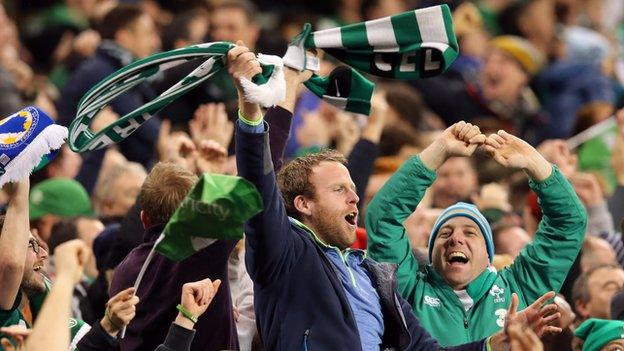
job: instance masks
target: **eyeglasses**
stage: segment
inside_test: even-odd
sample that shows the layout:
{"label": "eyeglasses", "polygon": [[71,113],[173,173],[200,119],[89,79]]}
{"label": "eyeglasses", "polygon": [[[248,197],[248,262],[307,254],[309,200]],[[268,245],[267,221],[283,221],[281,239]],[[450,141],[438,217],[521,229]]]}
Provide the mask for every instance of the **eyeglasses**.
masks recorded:
{"label": "eyeglasses", "polygon": [[30,238],[28,244],[31,249],[38,255],[40,251],[40,246],[37,240],[33,238]]}

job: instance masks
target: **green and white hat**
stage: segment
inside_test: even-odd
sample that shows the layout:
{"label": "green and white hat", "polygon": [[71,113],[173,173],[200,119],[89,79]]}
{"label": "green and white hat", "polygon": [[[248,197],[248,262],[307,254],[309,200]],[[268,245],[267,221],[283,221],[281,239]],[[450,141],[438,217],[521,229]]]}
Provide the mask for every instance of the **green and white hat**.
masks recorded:
{"label": "green and white hat", "polygon": [[607,320],[592,318],[582,323],[575,331],[575,335],[584,341],[582,351],[599,351],[610,342],[619,339],[624,339],[624,321],[614,320]]}

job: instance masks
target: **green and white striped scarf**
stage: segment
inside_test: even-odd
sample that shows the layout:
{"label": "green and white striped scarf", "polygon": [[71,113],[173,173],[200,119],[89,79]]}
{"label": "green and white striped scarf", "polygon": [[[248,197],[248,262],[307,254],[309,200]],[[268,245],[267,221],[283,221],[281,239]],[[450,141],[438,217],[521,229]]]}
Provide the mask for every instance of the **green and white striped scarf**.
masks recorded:
{"label": "green and white striped scarf", "polygon": [[[305,49],[317,48],[322,49],[336,58],[355,68],[380,77],[400,79],[412,79],[431,76],[441,73],[451,64],[458,54],[458,45],[453,31],[451,14],[447,5],[441,5],[366,22],[316,32],[312,32],[309,24],[304,25],[304,31],[294,39],[283,60],[279,57],[259,54],[258,58],[264,71],[254,77],[252,82],[241,79],[247,101],[258,103],[266,107],[274,105],[283,100],[285,95],[285,84],[283,76],[283,63],[298,70],[309,69],[319,71],[319,60],[305,55]],[[95,150],[123,140],[161,109],[211,77],[225,66],[228,51],[235,45],[226,41],[201,44],[156,54],[134,62],[113,73],[90,89],[79,102],[76,117],[69,127],[69,147],[76,152]],[[121,117],[98,133],[91,131],[89,127],[96,114],[115,98],[161,71],[198,58],[206,59],[195,70],[150,102]],[[374,85],[355,70],[339,67],[327,77],[314,76],[305,84],[315,94],[331,104],[352,112],[368,114]]]}
{"label": "green and white striped scarf", "polygon": [[[447,4],[411,11],[396,15],[346,26],[313,32],[310,25],[306,24],[303,30],[291,43],[284,58],[285,65],[298,70],[309,69],[318,70],[318,61],[305,53],[305,49],[322,49],[330,55],[354,68],[376,76],[394,79],[417,79],[438,75],[448,68],[458,55],[459,49],[453,29],[452,14]],[[370,98],[372,94],[372,83],[366,83],[365,79],[353,70],[349,90],[338,91],[338,96],[329,94],[321,96],[328,102],[351,111],[368,114],[370,107]],[[318,96],[320,92],[318,88],[330,85],[331,79],[314,76],[305,85]]]}
{"label": "green and white striped scarf", "polygon": [[[211,77],[217,72],[225,67],[227,52],[236,45],[226,42],[214,42],[201,44],[156,54],[134,62],[113,73],[91,88],[81,99],[78,105],[76,117],[70,126],[69,139],[70,148],[76,152],[81,152],[99,149],[123,140],[161,109]],[[148,103],[123,116],[100,132],[94,133],[88,128],[99,111],[119,95],[142,83],[159,72],[195,59],[203,58],[205,61],[180,81]],[[253,83],[243,79],[242,84],[249,100],[267,106],[273,105],[283,100],[285,93],[285,85],[283,75],[281,57],[258,54],[258,58],[264,71],[253,78]]]}

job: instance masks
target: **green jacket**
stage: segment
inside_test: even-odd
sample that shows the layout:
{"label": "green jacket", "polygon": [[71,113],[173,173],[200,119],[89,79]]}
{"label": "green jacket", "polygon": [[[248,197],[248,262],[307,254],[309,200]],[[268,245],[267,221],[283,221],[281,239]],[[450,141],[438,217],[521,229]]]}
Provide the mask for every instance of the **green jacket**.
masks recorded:
{"label": "green jacket", "polygon": [[436,173],[423,165],[420,158],[416,156],[407,161],[388,181],[378,193],[367,208],[366,221],[369,254],[375,261],[398,263],[397,275],[400,293],[409,302],[423,325],[443,347],[479,340],[491,335],[501,329],[513,292],[517,293],[520,301],[519,310],[524,308],[545,293],[552,290],[558,292],[581,247],[587,222],[586,212],[570,184],[555,166],[550,177],[542,182],[529,181],[529,185],[538,195],[543,213],[543,217],[532,243],[526,246],[511,266],[498,272],[492,267],[488,268],[462,291],[453,291],[430,264],[420,273],[403,225],[404,220],[414,211],[427,189],[435,181]]}
{"label": "green jacket", "polygon": [[[31,326],[26,320],[19,307],[20,307],[22,300],[22,294],[20,291],[16,297],[13,307],[9,310],[0,310],[0,327],[4,327],[14,325],[21,325],[30,328]],[[79,340],[90,330],[90,325],[81,320],[70,318],[68,325],[70,330],[70,344],[69,351],[77,350],[76,346]],[[52,283],[49,279],[45,278],[45,291],[31,299],[29,302],[30,309],[34,319],[41,309],[45,299],[50,292],[52,287]],[[0,332],[0,338],[5,337],[6,336]],[[4,351],[4,347],[0,346],[0,351]],[[9,339],[13,344],[14,342],[10,337]]]}

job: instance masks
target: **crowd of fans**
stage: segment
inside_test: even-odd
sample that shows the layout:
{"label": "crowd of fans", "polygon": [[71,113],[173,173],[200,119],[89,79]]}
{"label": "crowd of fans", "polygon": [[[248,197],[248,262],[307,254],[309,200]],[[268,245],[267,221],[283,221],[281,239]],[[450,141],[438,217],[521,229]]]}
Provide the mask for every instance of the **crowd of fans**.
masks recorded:
{"label": "crowd of fans", "polygon": [[[139,58],[203,42],[224,41],[238,44],[227,55],[227,68],[160,111],[126,139],[109,148],[77,154],[64,145],[55,159],[26,180],[6,185],[0,193],[0,350],[439,350],[624,350],[624,108],[624,66],[624,2],[617,0],[370,0],[251,2],[244,0],[55,0],[21,1],[0,1],[0,116],[8,116],[31,104],[43,109],[60,125],[70,126],[82,95],[104,78]],[[284,55],[288,43],[308,21],[316,29],[334,28],[442,3],[450,5],[460,53],[448,71],[432,78],[404,81],[368,77],[376,83],[370,116],[348,113],[323,101],[302,86],[312,73],[285,68],[286,98],[267,110],[246,101],[237,77],[251,77],[261,71],[255,53]],[[237,175],[253,183],[262,196],[264,210],[245,224],[245,240],[219,240],[179,263],[156,254],[138,288],[132,286],[166,222],[204,172]],[[155,98],[202,63],[192,61],[159,73],[118,98],[96,116],[90,128],[96,132]],[[567,139],[613,116],[617,124],[578,146],[567,143]],[[340,64],[316,51],[325,75]]]}

